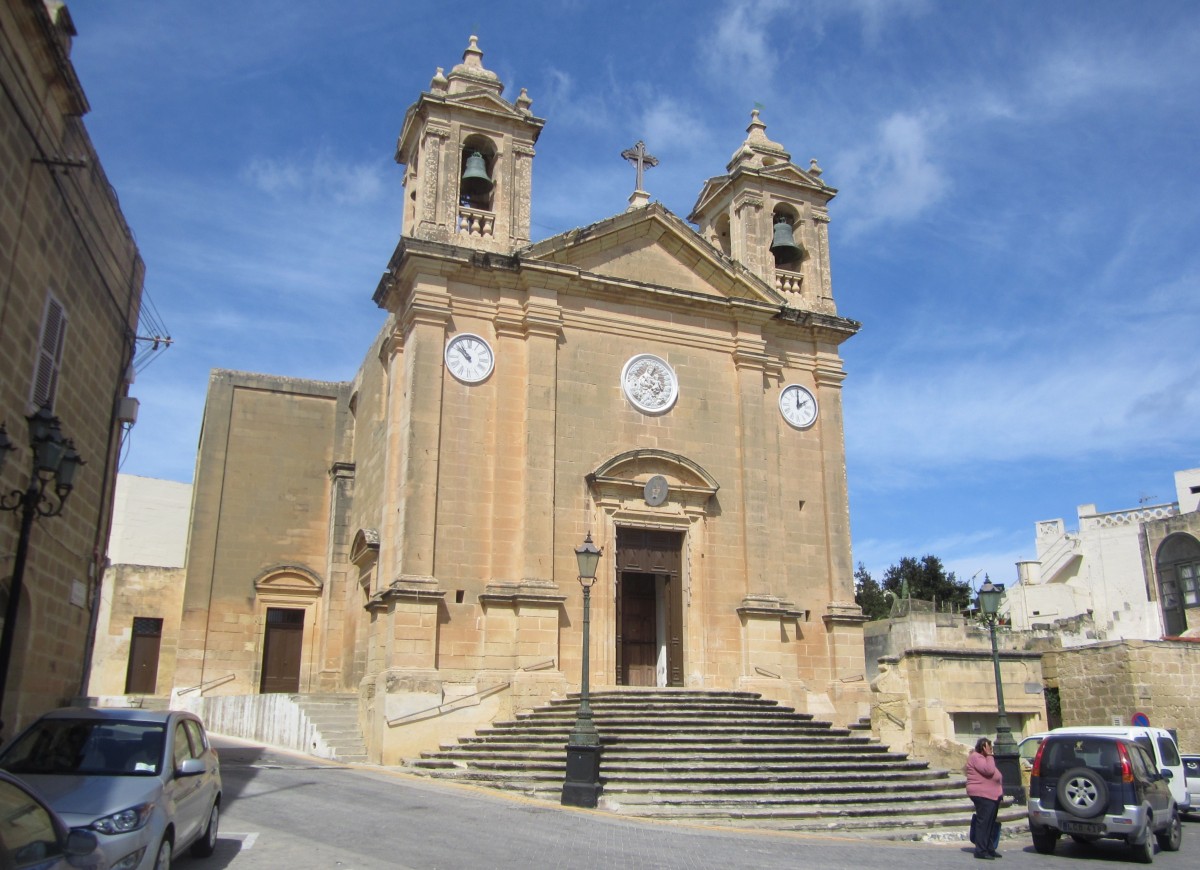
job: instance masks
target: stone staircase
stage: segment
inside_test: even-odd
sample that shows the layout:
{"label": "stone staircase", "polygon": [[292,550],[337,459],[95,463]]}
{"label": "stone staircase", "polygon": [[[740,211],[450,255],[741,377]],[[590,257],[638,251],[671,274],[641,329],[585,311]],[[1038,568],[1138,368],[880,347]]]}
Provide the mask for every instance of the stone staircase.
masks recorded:
{"label": "stone staircase", "polygon": [[[855,831],[883,836],[918,837],[937,829],[951,836],[964,833],[973,810],[961,778],[889,750],[858,728],[837,728],[753,693],[658,689],[598,691],[590,697],[603,748],[601,808],[637,817],[810,831]],[[576,715],[579,697],[574,695],[489,727],[404,765],[412,772],[511,791],[558,802],[565,773],[565,745]]]}
{"label": "stone staircase", "polygon": [[366,763],[368,759],[367,750],[358,721],[358,696],[354,694],[303,694],[290,696],[315,730],[319,738],[332,753],[331,757],[339,761],[350,763]]}

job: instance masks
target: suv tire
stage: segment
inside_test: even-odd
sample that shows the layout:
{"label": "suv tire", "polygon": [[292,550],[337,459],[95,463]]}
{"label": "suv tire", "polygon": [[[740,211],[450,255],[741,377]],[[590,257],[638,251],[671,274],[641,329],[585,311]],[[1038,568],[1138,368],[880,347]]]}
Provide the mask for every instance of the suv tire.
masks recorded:
{"label": "suv tire", "polygon": [[1107,784],[1098,774],[1085,767],[1076,767],[1068,770],[1060,777],[1057,789],[1057,795],[1059,806],[1078,818],[1089,819],[1102,814],[1108,805],[1109,791]]}
{"label": "suv tire", "polygon": [[1130,842],[1131,849],[1134,859],[1143,864],[1150,864],[1153,862],[1154,850],[1154,840],[1149,831],[1145,831],[1142,844]]}
{"label": "suv tire", "polygon": [[1177,851],[1181,848],[1182,828],[1178,811],[1172,815],[1169,825],[1161,831],[1155,834],[1160,848],[1164,851]]}

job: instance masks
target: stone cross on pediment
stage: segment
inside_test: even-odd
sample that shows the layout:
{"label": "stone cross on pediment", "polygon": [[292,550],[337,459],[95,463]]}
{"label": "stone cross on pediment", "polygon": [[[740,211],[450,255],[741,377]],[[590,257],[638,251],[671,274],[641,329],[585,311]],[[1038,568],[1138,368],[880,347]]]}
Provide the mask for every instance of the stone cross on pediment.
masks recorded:
{"label": "stone cross on pediment", "polygon": [[629,201],[632,208],[648,204],[649,196],[643,188],[644,168],[652,168],[658,165],[658,159],[647,152],[643,141],[639,140],[633,147],[625,150],[621,153],[622,157],[636,165],[636,188]]}

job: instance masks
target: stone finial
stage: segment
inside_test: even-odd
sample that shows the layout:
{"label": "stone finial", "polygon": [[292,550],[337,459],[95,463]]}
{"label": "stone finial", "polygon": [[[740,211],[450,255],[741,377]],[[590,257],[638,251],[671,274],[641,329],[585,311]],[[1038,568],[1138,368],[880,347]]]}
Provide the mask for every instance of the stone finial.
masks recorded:
{"label": "stone finial", "polygon": [[738,167],[749,167],[760,168],[790,161],[790,155],[781,145],[769,139],[766,134],[766,124],[760,120],[760,109],[756,106],[751,113],[751,121],[747,128],[747,138],[733,155],[727,167],[729,172]]}
{"label": "stone finial", "polygon": [[449,92],[454,95],[469,90],[483,89],[499,95],[504,88],[495,73],[485,68],[482,61],[483,53],[478,46],[478,36],[471,34],[468,47],[464,50],[462,62],[453,67],[449,76]]}
{"label": "stone finial", "polygon": [[815,157],[810,159],[809,173],[814,176],[819,178],[823,171],[819,165],[817,160]]}
{"label": "stone finial", "polygon": [[748,137],[747,142],[769,142],[765,134],[766,124],[760,120],[760,109],[754,108],[751,113],[751,121],[747,128]]}
{"label": "stone finial", "polygon": [[478,36],[472,33],[469,38],[469,46],[464,50],[463,59],[463,65],[470,68],[478,70],[483,70],[482,58],[483,54],[482,50],[478,46]]}
{"label": "stone finial", "polygon": [[446,78],[442,67],[437,67],[436,72],[430,84],[430,91],[433,93],[442,94],[446,93],[448,86],[448,79]]}
{"label": "stone finial", "polygon": [[515,104],[519,111],[526,113],[530,113],[531,110],[532,100],[529,96],[526,88],[522,88],[519,95],[516,100]]}

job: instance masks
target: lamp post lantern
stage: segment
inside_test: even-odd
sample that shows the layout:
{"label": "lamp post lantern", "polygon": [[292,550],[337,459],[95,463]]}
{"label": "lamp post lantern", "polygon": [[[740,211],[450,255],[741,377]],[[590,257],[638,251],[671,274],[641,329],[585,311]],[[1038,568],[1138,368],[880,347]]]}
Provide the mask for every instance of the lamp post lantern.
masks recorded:
{"label": "lamp post lantern", "polygon": [[[62,436],[59,420],[45,406],[27,418],[30,434],[30,447],[33,454],[32,472],[27,487],[0,495],[0,511],[20,511],[20,530],[15,554],[2,635],[0,635],[0,705],[6,696],[8,675],[14,642],[25,568],[33,522],[38,517],[52,517],[60,515],[72,490],[75,473],[84,462],[71,441]],[[0,424],[0,471],[8,453],[16,450],[4,426]]]}
{"label": "lamp post lantern", "polygon": [[582,546],[575,548],[578,567],[578,579],[583,591],[582,671],[580,700],[576,719],[568,740],[566,774],[561,796],[561,805],[595,808],[597,804],[601,786],[599,775],[601,747],[590,704],[589,652],[590,648],[590,591],[596,580],[596,570],[602,552],[594,545],[589,531]]}
{"label": "lamp post lantern", "polygon": [[998,709],[998,715],[994,751],[995,763],[1003,777],[1005,794],[1011,797],[1017,804],[1025,804],[1026,796],[1022,783],[1018,751],[1006,714],[996,631],[999,615],[999,608],[1004,595],[1004,585],[994,585],[988,578],[978,591],[978,605],[982,620],[989,629]]}

